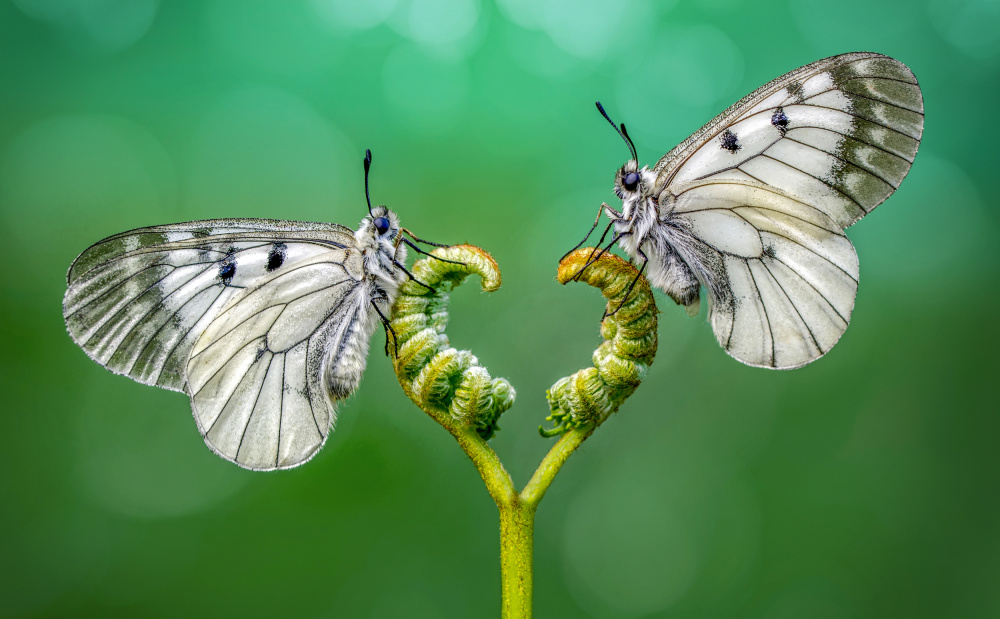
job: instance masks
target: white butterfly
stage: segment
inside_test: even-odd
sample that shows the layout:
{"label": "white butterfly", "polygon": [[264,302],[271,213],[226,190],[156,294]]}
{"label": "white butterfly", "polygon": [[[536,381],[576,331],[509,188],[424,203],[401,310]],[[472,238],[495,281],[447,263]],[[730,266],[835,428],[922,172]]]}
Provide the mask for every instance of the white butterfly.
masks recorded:
{"label": "white butterfly", "polygon": [[653,169],[639,168],[634,147],[622,124],[620,130],[597,103],[599,110],[626,141],[633,157],[616,173],[615,191],[622,201],[622,213],[604,203],[598,214],[607,213],[616,232],[614,241],[646,270],[649,281],[694,315],[698,312],[700,287],[705,286],[710,302],[709,319],[718,341],[731,356],[748,365],[781,369],[801,367],[828,352],[847,328],[857,292],[858,262],[854,248],[842,231],[875,208],[897,188],[911,167],[923,130],[923,100],[916,78],[903,63],[876,53],[849,53],[814,62],[773,80],[737,102],[660,159]]}
{"label": "white butterfly", "polygon": [[[63,308],[68,332],[92,359],[111,370],[145,384],[188,393],[199,431],[213,452],[250,470],[270,470],[294,467],[309,460],[322,447],[335,421],[335,402],[355,392],[365,368],[369,342],[380,317],[384,322],[401,282],[410,275],[403,266],[407,244],[421,252],[403,236],[397,215],[383,205],[374,208],[355,231],[337,224],[253,219],[220,219],[141,228],[106,238],[84,251],[71,265]],[[371,154],[365,157],[366,197]]]}

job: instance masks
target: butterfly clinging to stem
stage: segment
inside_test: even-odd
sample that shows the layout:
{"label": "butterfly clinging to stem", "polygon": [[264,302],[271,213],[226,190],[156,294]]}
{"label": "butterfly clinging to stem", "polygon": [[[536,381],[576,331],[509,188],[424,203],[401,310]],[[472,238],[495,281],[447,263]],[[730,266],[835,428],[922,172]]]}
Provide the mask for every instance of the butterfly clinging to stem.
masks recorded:
{"label": "butterfly clinging to stem", "polygon": [[400,284],[411,275],[404,266],[407,247],[426,254],[403,235],[428,244],[400,226],[398,216],[384,205],[372,208],[367,185],[372,154],[367,150],[364,161],[367,213],[356,231],[336,224],[258,219],[219,219],[140,228],[103,239],[80,254],[69,269],[63,311],[69,333],[91,358],[110,370],[145,384],[188,393],[199,431],[210,448],[222,457],[254,471],[290,468],[308,461],[323,445],[335,421],[335,404],[356,391],[366,364],[370,339],[380,319],[384,325]]}
{"label": "butterfly clinging to stem", "polygon": [[626,142],[632,157],[616,172],[614,190],[623,203],[621,212],[603,203],[585,242],[604,213],[611,219],[598,246],[613,227],[614,237],[601,253],[617,243],[640,267],[651,282],[694,315],[698,313],[700,288],[705,287],[709,302],[708,317],[718,341],[731,356],[748,365],[780,369],[802,367],[829,351],[847,328],[854,305],[858,282],[858,259],[843,230],[870,212],[896,190],[912,165],[923,130],[923,102],[918,82],[905,64],[881,54],[858,52],[823,59],[787,73],[747,95],[661,158],[653,168],[639,167],[636,151],[624,125],[615,125],[599,102],[596,107]]}

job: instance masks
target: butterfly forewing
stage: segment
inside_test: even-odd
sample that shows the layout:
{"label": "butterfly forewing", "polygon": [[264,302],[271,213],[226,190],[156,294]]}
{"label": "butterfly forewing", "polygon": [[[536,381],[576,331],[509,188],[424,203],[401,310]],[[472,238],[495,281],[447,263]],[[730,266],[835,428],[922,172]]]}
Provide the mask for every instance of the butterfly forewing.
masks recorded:
{"label": "butterfly forewing", "polygon": [[63,315],[72,338],[94,359],[112,371],[129,376],[139,382],[180,391],[184,390],[184,366],[194,341],[220,311],[247,286],[275,270],[288,269],[299,261],[334,248],[354,246],[354,237],[349,229],[337,225],[265,220],[214,220],[139,229],[107,238],[82,253],[70,268]]}
{"label": "butterfly forewing", "polygon": [[857,290],[858,266],[856,251],[842,231],[887,199],[908,173],[918,147],[923,127],[923,103],[918,83],[908,68],[894,59],[871,53],[852,53],[821,60],[786,74],[745,97],[662,158],[654,168],[661,221],[655,232],[685,260],[711,297],[710,321],[718,341],[732,356],[751,365],[775,368],[797,368],[823,355],[836,343],[848,325]]}
{"label": "butterfly forewing", "polygon": [[918,148],[923,126],[923,102],[917,81],[905,65],[889,57],[871,53],[852,53],[821,60],[786,74],[745,97],[662,158],[655,167],[661,187],[717,176],[721,178],[748,178],[762,182],[815,205],[842,227],[847,227],[886,199],[898,186],[909,169]]}

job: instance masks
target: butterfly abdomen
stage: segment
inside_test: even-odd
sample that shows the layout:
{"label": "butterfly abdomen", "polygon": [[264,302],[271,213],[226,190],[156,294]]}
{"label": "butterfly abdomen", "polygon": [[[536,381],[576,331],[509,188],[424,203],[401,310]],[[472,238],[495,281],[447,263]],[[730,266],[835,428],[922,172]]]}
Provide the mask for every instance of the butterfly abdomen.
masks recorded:
{"label": "butterfly abdomen", "polygon": [[378,314],[372,304],[373,299],[388,310],[396,291],[387,292],[369,281],[358,286],[353,298],[346,302],[335,314],[330,316],[327,321],[331,328],[320,330],[324,333],[322,341],[316,341],[317,349],[329,351],[327,357],[322,361],[324,368],[322,372],[325,391],[335,400],[347,398],[357,389],[366,365],[370,340],[379,321]]}
{"label": "butterfly abdomen", "polygon": [[699,291],[700,283],[696,275],[680,256],[664,234],[664,227],[657,227],[647,238],[643,246],[649,261],[646,271],[648,279],[653,286],[663,291],[678,304],[687,307],[693,307],[696,313],[699,300]]}

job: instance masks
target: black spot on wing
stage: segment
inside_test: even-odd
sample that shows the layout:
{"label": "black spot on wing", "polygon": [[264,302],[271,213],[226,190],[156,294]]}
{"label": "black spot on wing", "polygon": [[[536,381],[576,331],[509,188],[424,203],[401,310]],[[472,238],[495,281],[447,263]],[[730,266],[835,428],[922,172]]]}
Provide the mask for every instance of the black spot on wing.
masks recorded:
{"label": "black spot on wing", "polygon": [[268,261],[266,267],[267,272],[271,272],[281,267],[285,260],[287,251],[287,246],[283,243],[278,242],[273,245],[268,255]]}
{"label": "black spot on wing", "polygon": [[228,286],[231,285],[232,280],[236,273],[237,263],[235,257],[235,248],[230,247],[225,258],[220,262],[218,275],[224,286]]}
{"label": "black spot on wing", "polygon": [[804,100],[803,91],[803,84],[796,80],[791,82],[786,86],[786,90],[790,98],[796,103],[800,103]]}
{"label": "black spot on wing", "polygon": [[778,128],[778,129],[783,137],[787,131],[788,123],[788,118],[782,107],[778,107],[772,116],[771,121],[772,125]]}
{"label": "black spot on wing", "polygon": [[735,153],[742,148],[738,141],[737,135],[727,128],[720,137],[720,146],[731,153]]}

